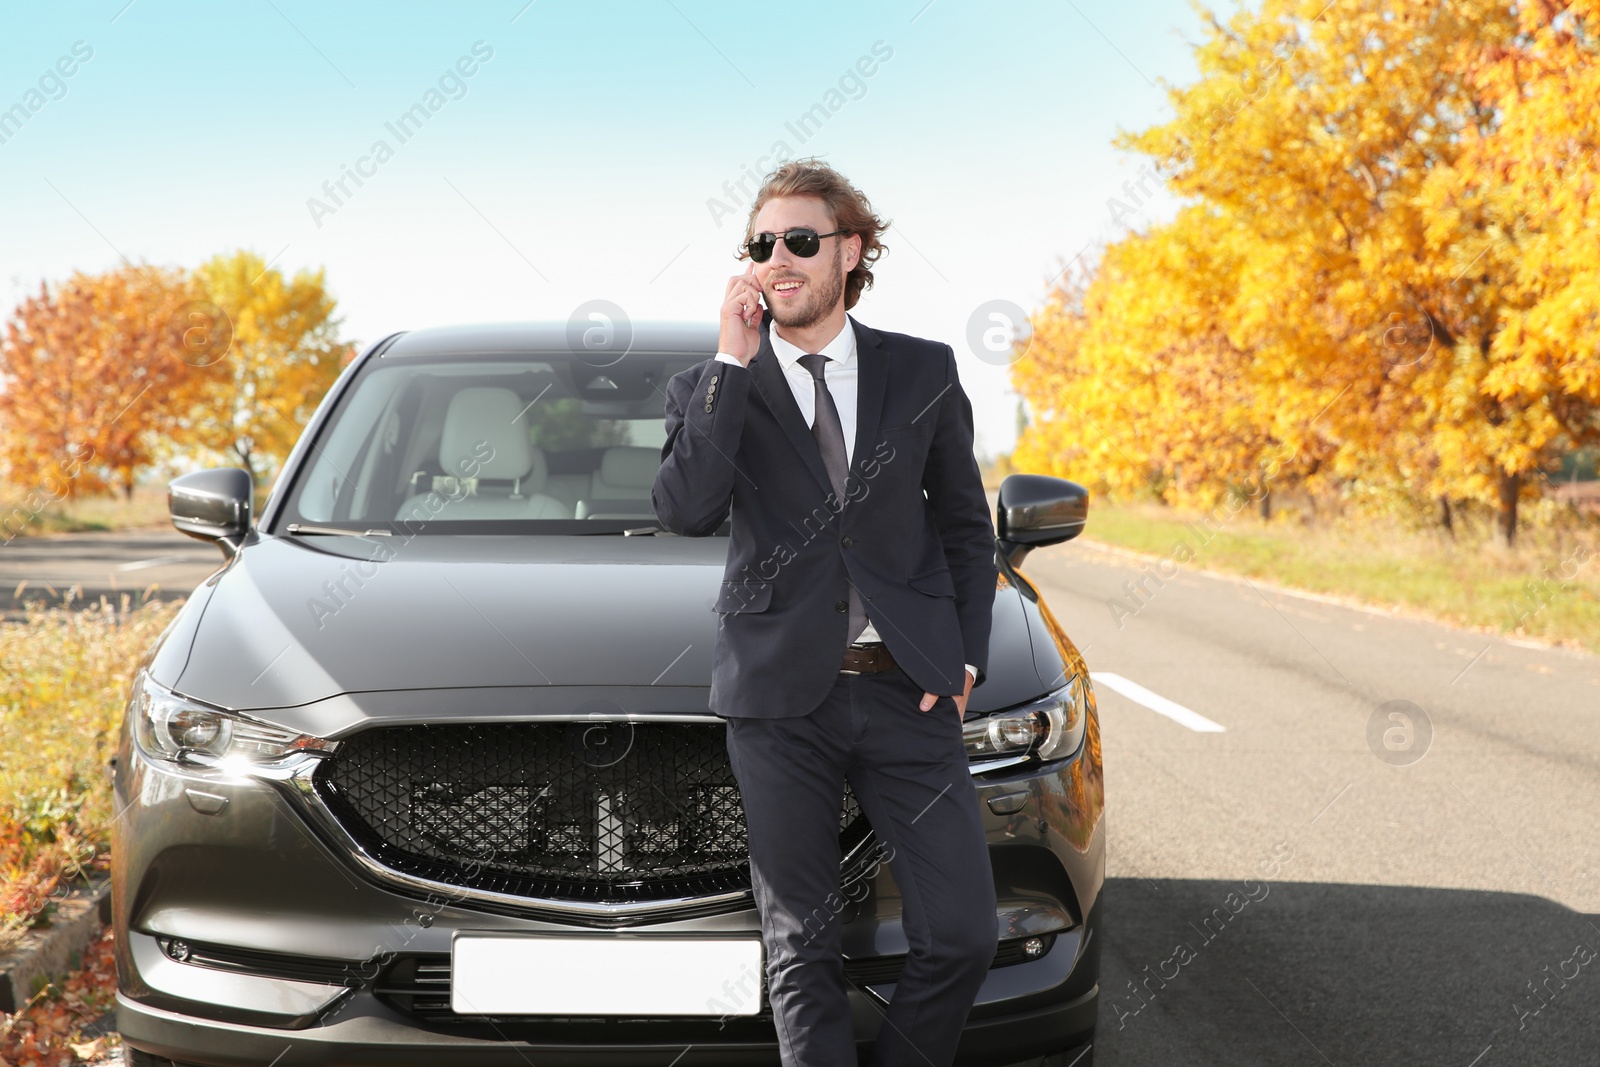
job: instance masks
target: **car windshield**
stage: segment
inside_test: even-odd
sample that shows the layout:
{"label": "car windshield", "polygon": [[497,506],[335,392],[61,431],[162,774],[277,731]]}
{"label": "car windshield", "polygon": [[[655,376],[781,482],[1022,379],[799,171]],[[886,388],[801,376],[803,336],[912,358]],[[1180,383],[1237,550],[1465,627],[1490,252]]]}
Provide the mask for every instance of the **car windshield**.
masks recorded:
{"label": "car windshield", "polygon": [[363,366],[293,473],[289,496],[273,527],[276,533],[352,530],[415,534],[510,533],[615,534],[656,524],[650,493],[665,438],[664,389],[671,376],[707,357],[680,353],[657,356],[633,352],[603,367],[564,353],[371,359]]}

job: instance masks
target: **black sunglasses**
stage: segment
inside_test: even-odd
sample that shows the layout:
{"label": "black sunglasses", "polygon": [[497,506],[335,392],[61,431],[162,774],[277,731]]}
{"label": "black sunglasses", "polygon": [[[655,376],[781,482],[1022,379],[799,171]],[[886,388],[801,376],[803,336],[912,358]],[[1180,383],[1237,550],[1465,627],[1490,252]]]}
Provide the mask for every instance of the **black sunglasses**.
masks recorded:
{"label": "black sunglasses", "polygon": [[782,237],[789,252],[798,257],[807,258],[815,256],[820,250],[820,239],[849,233],[843,229],[820,235],[808,227],[796,227],[779,234],[764,232],[757,235],[744,246],[752,261],[762,263],[768,260],[776,246],[778,238]]}

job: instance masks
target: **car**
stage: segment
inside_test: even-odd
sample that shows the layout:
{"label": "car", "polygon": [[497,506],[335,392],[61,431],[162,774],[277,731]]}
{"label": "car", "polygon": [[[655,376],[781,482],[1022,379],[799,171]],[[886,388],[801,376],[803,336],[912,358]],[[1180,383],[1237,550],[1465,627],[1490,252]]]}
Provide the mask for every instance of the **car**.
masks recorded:
{"label": "car", "polygon": [[[721,721],[707,706],[728,522],[714,536],[676,537],[658,527],[649,495],[664,441],[664,389],[671,376],[715,354],[716,324],[631,323],[625,343],[594,344],[562,323],[476,324],[397,332],[367,347],[338,375],[255,515],[252,477],[237,467],[194,471],[170,482],[169,507],[176,529],[219,545],[223,563],[197,587],[136,668],[114,757],[113,902],[118,1024],[133,1065],[361,1064],[408,1065],[750,1064],[778,1062],[741,808]],[[987,679],[973,690],[962,729],[988,835],[997,894],[998,950],[960,1042],[961,1064],[1035,1063],[1090,1044],[1095,1029],[1106,841],[1098,714],[1086,663],[1019,564],[1032,549],[1072,539],[1087,521],[1087,492],[1067,480],[1015,473],[998,487],[995,600]],[[840,806],[840,887],[807,922],[838,918],[860,1048],[872,1041],[907,955],[901,905],[888,857],[847,787]]]}

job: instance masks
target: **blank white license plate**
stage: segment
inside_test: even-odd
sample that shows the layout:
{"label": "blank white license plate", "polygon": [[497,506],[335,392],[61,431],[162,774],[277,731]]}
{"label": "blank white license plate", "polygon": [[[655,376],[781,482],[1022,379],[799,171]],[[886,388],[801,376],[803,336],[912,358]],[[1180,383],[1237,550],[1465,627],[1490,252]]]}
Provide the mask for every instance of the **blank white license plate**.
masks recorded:
{"label": "blank white license plate", "polygon": [[452,939],[451,1009],[463,1014],[698,1015],[702,1016],[755,1015],[761,1008],[762,942],[757,938],[688,939],[684,938],[526,935],[514,936],[461,932]]}

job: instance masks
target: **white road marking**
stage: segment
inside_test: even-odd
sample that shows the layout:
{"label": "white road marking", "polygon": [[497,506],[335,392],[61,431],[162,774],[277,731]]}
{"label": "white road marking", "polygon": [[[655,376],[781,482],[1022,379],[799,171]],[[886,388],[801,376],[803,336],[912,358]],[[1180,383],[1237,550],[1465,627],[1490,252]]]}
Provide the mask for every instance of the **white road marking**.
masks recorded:
{"label": "white road marking", "polygon": [[1118,674],[1110,672],[1091,672],[1091,678],[1094,683],[1102,685],[1159,714],[1169,718],[1192,731],[1212,733],[1225,732],[1225,727],[1194,711],[1160,695]]}
{"label": "white road marking", "polygon": [[191,554],[184,555],[172,555],[152,558],[124,563],[117,566],[117,571],[126,572],[179,562],[194,562],[204,558],[210,558]]}

